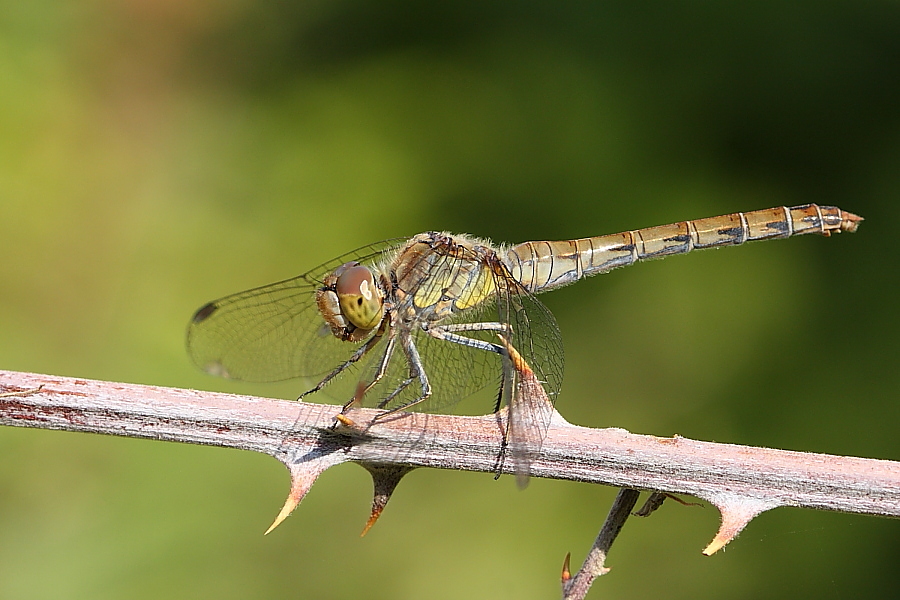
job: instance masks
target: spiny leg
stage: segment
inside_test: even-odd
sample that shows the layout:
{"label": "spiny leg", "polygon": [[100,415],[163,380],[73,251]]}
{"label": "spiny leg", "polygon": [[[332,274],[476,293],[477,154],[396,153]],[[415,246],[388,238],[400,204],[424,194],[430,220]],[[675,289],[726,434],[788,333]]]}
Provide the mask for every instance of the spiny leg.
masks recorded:
{"label": "spiny leg", "polygon": [[420,403],[428,399],[433,392],[414,341],[410,335],[407,334],[402,336],[401,345],[410,368],[410,377],[401,384],[398,389],[379,404],[379,408],[382,408],[399,393],[408,386],[411,381],[418,379],[420,383],[421,392],[418,398],[379,414],[374,419],[376,421]]}
{"label": "spiny leg", "polygon": [[[506,389],[506,385],[509,378],[507,374],[507,369],[502,367],[501,372],[501,379],[500,384],[493,411],[495,413],[499,412],[502,404],[502,400]],[[501,348],[501,357],[506,353],[505,349]]]}
{"label": "spiny leg", "polygon": [[436,327],[448,331],[455,332],[462,331],[480,331],[484,330],[495,331],[510,331],[511,327],[509,324],[497,322],[475,322],[471,323],[452,323]]}
{"label": "spiny leg", "polygon": [[[320,390],[338,375],[365,356],[378,342],[383,336],[386,330],[389,317],[386,315],[376,333],[359,348],[354,353],[349,359],[340,365],[323,378],[315,387],[305,392],[298,397],[299,401],[305,397]],[[303,415],[297,417],[292,428],[294,431]],[[279,451],[283,448],[287,438],[283,438]],[[340,421],[340,415],[338,415],[335,425]]]}
{"label": "spiny leg", "polygon": [[392,333],[388,338],[385,349],[375,374],[371,382],[362,387],[362,382],[359,383],[361,387],[351,400],[344,404],[342,413],[352,406],[357,401],[361,402],[363,397],[382,379],[387,369],[395,348],[396,342],[396,338]]}
{"label": "spiny leg", "polygon": [[317,384],[311,389],[301,394],[297,399],[300,400],[309,395],[319,391],[338,375],[365,356],[378,342],[383,336],[386,329],[386,325],[387,317],[386,317],[376,333],[363,345],[354,352],[349,359],[334,369]]}
{"label": "spiny leg", "polygon": [[[421,384],[422,392],[419,397],[402,405],[389,409],[374,418],[377,420],[411,407],[428,399],[432,393],[431,386],[412,337],[408,335],[402,342],[403,349],[410,367],[410,377],[405,380],[388,396],[378,404],[378,408],[382,408],[388,404],[417,378]],[[510,325],[496,322],[485,322],[483,323],[464,323],[425,328],[426,333],[437,339],[504,355],[507,349],[500,345],[459,335],[452,332],[459,331],[495,331],[510,332]],[[503,394],[502,387],[496,403],[498,407]]]}
{"label": "spiny leg", "polygon": [[510,332],[510,325],[496,322],[483,322],[481,323],[464,323],[443,325],[425,328],[426,333],[437,339],[450,342],[491,352],[502,354],[505,351],[501,345],[459,335],[455,332],[470,331],[495,331]]}
{"label": "spiny leg", "polygon": [[[394,391],[393,391],[383,400],[377,405],[377,408],[382,408],[387,405],[397,396],[411,384],[415,379],[414,377],[409,377],[399,384]],[[390,414],[390,410],[389,412],[384,414]]]}

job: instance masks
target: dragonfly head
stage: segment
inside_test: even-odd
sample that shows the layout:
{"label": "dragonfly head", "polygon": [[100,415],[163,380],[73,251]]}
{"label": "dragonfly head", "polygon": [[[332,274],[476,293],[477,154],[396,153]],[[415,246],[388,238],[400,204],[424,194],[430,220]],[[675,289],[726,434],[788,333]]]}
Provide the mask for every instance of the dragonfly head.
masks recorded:
{"label": "dragonfly head", "polygon": [[370,269],[354,261],[343,264],[323,279],[324,286],[316,291],[316,302],[320,313],[330,328],[333,335],[341,340],[357,342],[362,340],[376,327],[380,324],[384,316],[384,292],[375,282],[374,275]]}
{"label": "dragonfly head", "polygon": [[338,299],[341,313],[346,320],[358,329],[371,330],[381,322],[384,314],[384,292],[376,285],[374,275],[370,269],[355,262],[349,262],[338,268],[334,273],[335,278],[334,289]]}
{"label": "dragonfly head", "polygon": [[345,341],[359,342],[366,338],[382,321],[385,311],[384,305],[385,293],[376,283],[372,270],[355,262],[346,262],[323,279],[325,286],[316,291],[316,302],[320,313],[330,328],[334,336]]}

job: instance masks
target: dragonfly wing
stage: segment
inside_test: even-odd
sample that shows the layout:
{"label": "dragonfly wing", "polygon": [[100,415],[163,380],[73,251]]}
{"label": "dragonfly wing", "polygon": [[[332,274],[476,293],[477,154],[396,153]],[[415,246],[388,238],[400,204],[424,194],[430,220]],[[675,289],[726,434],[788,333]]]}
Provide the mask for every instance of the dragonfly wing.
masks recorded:
{"label": "dragonfly wing", "polygon": [[209,303],[198,310],[187,328],[187,351],[198,366],[209,373],[239,380],[266,382],[327,373],[351,355],[359,344],[342,341],[333,336],[317,309],[315,294],[326,276],[343,263],[353,261],[372,266],[377,265],[402,244],[402,240],[388,240],[360,248],[321,265],[298,277],[231,295]]}
{"label": "dragonfly wing", "polygon": [[530,465],[538,456],[553,413],[553,405],[561,387],[564,365],[564,353],[559,328],[551,312],[536,298],[511,277],[504,278],[498,277],[498,307],[501,321],[509,324],[512,328],[507,340],[508,355],[504,357],[504,393],[508,407],[508,425],[507,442],[520,485],[524,486],[530,474]]}

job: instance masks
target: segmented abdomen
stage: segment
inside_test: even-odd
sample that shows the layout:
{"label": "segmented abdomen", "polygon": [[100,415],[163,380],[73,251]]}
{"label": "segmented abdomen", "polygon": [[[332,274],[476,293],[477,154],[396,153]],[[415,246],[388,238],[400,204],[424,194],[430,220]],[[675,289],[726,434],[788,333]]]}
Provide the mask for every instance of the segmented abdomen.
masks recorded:
{"label": "segmented abdomen", "polygon": [[698,249],[741,244],[747,241],[782,238],[810,233],[816,233],[827,236],[832,232],[855,231],[862,218],[836,207],[810,204],[794,207],[779,207],[744,213],[737,213],[576,240],[525,242],[510,249],[506,255],[507,265],[513,275],[532,293],[542,292],[572,283],[582,278],[604,272],[642,260],[689,252]]}

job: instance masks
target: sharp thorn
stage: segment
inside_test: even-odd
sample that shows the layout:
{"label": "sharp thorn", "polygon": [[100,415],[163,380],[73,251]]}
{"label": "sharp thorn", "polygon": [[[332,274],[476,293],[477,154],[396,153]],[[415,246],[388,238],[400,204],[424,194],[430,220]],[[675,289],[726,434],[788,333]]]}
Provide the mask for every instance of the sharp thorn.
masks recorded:
{"label": "sharp thorn", "polygon": [[719,508],[722,518],[720,527],[715,537],[703,551],[704,555],[709,556],[721,549],[736,537],[751,520],[761,513],[777,506],[770,503],[746,497],[727,495],[712,499],[713,503]]}
{"label": "sharp thorn", "polygon": [[564,585],[571,579],[570,564],[571,556],[571,552],[568,552],[565,557],[564,562],[562,569],[561,576],[561,581]]}

